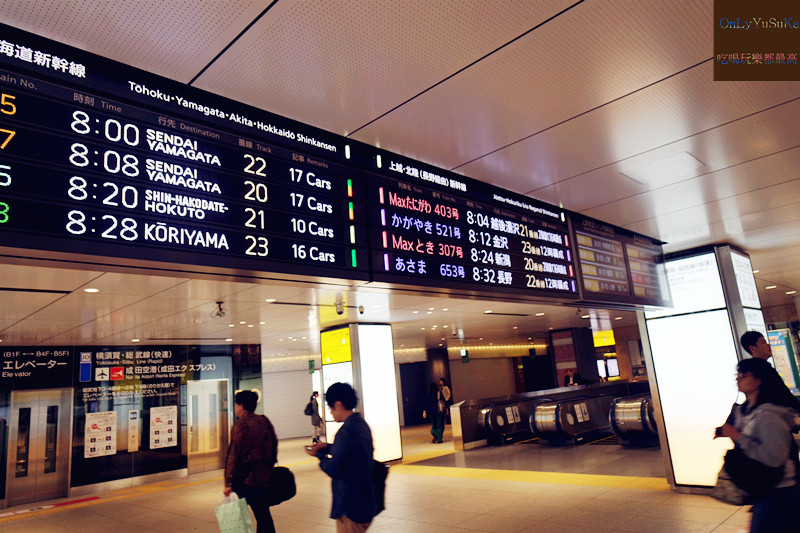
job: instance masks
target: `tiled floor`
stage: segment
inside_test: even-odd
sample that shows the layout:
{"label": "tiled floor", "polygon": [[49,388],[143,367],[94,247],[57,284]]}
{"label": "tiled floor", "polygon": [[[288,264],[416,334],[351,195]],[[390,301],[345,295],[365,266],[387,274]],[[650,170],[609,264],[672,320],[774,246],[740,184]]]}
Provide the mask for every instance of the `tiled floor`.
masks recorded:
{"label": "tiled floor", "polygon": [[[748,530],[749,518],[747,509],[722,504],[706,496],[672,493],[664,479],[660,452],[651,450],[633,455],[618,447],[551,450],[523,444],[453,453],[452,446],[431,444],[425,427],[403,429],[404,462],[392,466],[387,483],[386,510],[376,518],[369,531],[414,533],[503,532],[557,533],[568,532],[699,532],[731,533]],[[96,499],[75,503],[76,497],[1,510],[17,513],[0,519],[0,533],[62,533],[187,532],[218,533],[214,509],[221,499],[221,471],[217,471],[159,483],[99,494]],[[330,518],[330,481],[301,449],[306,439],[281,440],[279,452],[280,463],[289,466],[295,474],[299,493],[291,500],[271,509],[278,533],[336,531]],[[617,472],[626,462],[634,473],[629,476],[609,475],[608,470]],[[580,465],[576,468],[552,468],[558,463]],[[549,460],[530,457],[547,453]],[[552,467],[530,470],[545,463]],[[48,504],[71,503],[47,508]]]}

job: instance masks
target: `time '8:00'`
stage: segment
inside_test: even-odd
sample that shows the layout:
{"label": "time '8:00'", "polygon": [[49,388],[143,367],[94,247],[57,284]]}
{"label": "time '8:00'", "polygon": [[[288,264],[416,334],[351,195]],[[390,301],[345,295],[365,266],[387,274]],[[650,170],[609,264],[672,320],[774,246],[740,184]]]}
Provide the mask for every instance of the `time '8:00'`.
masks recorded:
{"label": "time '8:00'", "polygon": [[[104,123],[104,135],[107,140],[114,142],[123,141],[130,146],[137,146],[140,138],[139,130],[136,125],[127,123],[123,124],[114,119],[106,119]],[[73,121],[70,126],[73,131],[79,134],[85,135],[91,133],[90,118],[86,112],[80,111],[74,111],[72,115]]]}

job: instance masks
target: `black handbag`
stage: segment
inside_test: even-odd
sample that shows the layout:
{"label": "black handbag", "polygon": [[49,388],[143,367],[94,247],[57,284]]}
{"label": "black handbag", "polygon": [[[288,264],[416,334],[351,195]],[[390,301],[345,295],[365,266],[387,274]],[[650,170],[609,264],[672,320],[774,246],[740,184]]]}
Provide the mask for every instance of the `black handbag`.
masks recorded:
{"label": "black handbag", "polygon": [[292,498],[296,495],[296,485],[294,475],[288,468],[280,466],[276,466],[272,468],[268,489],[268,505],[271,506],[277,505]]}
{"label": "black handbag", "polygon": [[784,478],[784,466],[772,467],[766,465],[745,455],[740,448],[736,447],[726,452],[723,467],[734,483],[751,497],[759,497],[764,495],[776,486]]}
{"label": "black handbag", "polygon": [[372,474],[376,492],[376,513],[379,513],[385,509],[385,495],[386,481],[389,471],[390,466],[386,464],[373,459],[373,469]]}

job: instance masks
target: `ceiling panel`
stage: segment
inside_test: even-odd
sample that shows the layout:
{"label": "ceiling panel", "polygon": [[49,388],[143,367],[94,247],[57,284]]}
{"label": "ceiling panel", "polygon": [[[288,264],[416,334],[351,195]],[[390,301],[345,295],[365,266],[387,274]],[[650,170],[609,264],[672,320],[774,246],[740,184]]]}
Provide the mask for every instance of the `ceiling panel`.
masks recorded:
{"label": "ceiling panel", "polygon": [[[629,196],[687,178],[685,173],[677,172],[650,185],[637,182],[622,173],[627,170],[637,168],[685,152],[699,160],[707,171],[749,160],[798,144],[796,121],[790,118],[800,107],[800,86],[790,83],[753,84],[713,83],[711,64],[706,64],[593,111],[461,168],[467,174],[508,189],[514,187],[518,191],[551,203],[583,212],[616,198]],[[515,175],[513,168],[534,170]],[[774,130],[776,121],[786,127]]]}
{"label": "ceiling panel", "polygon": [[498,0],[473,1],[451,0],[420,0],[355,2],[344,0],[293,1],[281,0],[197,80],[195,86],[340,134],[348,134],[534,27],[575,2],[564,0],[520,1]]}
{"label": "ceiling panel", "polygon": [[[795,148],[697,177],[686,179],[678,183],[606,203],[584,212],[602,220],[614,219],[617,225],[630,226],[640,221],[649,220],[655,221],[648,231],[655,231],[663,237],[663,232],[673,230],[675,217],[684,216],[693,211],[696,215],[690,216],[683,222],[687,224],[708,223],[722,216],[732,217],[740,213],[749,206],[753,209],[767,209],[793,201],[800,176],[800,148]],[[790,196],[784,196],[778,191],[787,191]],[[733,205],[737,205],[736,212],[730,211]],[[754,181],[752,176],[760,176],[760,180]]]}
{"label": "ceiling panel", "polygon": [[5,0],[0,7],[4,23],[158,74],[186,83],[194,77],[255,18],[271,3],[266,0],[203,0],[202,4],[191,0],[171,0],[167,2],[156,2],[145,0]]}
{"label": "ceiling panel", "polygon": [[0,288],[31,289],[61,291],[72,291],[77,289],[92,280],[102,275],[102,271],[66,270],[56,268],[30,268],[22,267],[18,264],[0,263]]}
{"label": "ceiling panel", "polygon": [[[665,1],[657,2],[584,2],[510,45],[358,132],[354,138],[392,151],[402,147],[401,153],[447,168],[456,167],[596,108],[709,58],[710,43],[708,2]],[[533,174],[553,175],[547,163],[558,151],[568,149],[566,145],[548,145],[546,151],[531,154],[537,164],[520,166],[499,164],[476,178],[493,183],[499,175],[514,180]],[[512,190],[528,190],[532,187],[515,185]],[[625,28],[621,32],[608,31],[609,28]],[[460,170],[472,176],[468,167]],[[671,20],[668,31],[665,20]]]}
{"label": "ceiling panel", "polygon": [[[0,306],[0,323],[4,323],[7,327],[34,314],[38,310],[49,305],[63,297],[61,294],[20,292],[11,292],[1,291],[0,296],[2,299],[2,306]],[[0,325],[0,332],[4,327]]]}

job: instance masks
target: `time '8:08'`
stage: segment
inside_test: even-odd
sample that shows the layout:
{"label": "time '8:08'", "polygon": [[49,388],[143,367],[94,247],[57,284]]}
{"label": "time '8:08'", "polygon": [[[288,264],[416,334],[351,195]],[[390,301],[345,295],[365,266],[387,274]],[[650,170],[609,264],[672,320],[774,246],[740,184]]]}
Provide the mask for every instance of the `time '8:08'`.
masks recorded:
{"label": "time '8:08'", "polygon": [[[121,172],[125,175],[131,177],[139,176],[138,159],[135,155],[129,154],[125,154],[121,155],[117,152],[113,150],[105,150],[102,156],[104,170],[109,173],[116,174]],[[74,165],[82,168],[88,166],[91,162],[89,158],[89,150],[86,145],[79,143],[73,143],[71,146],[71,153],[68,160]]]}

